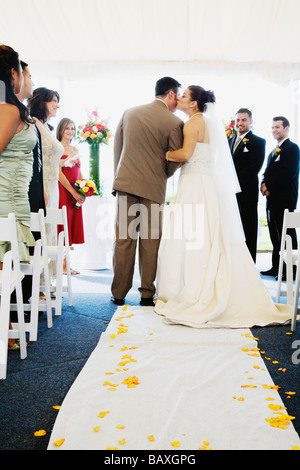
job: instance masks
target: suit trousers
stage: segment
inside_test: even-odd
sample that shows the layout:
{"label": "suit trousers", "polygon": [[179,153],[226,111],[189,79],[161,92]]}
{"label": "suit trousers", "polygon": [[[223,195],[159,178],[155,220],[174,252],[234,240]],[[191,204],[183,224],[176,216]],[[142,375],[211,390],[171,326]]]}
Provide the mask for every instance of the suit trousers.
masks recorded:
{"label": "suit trousers", "polygon": [[245,241],[251,255],[255,264],[256,261],[257,245],[258,219],[257,202],[256,198],[250,199],[246,199],[238,195],[237,197],[238,205],[245,236]]}
{"label": "suit trousers", "polygon": [[[278,272],[280,255],[280,248],[281,244],[282,232],[284,213],[285,208],[280,207],[278,208],[267,209],[266,211],[270,237],[273,246],[272,257],[272,268]],[[297,240],[297,235],[295,229],[287,229],[287,234],[291,236],[292,244],[292,248],[296,250],[298,245]]]}
{"label": "suit trousers", "polygon": [[156,277],[158,252],[161,236],[162,216],[161,211],[163,206],[153,201],[140,197],[119,191],[117,193],[117,205],[115,227],[115,236],[113,258],[113,266],[114,274],[111,289],[112,295],[118,299],[124,299],[126,295],[132,286],[135,264],[136,251],[138,245],[139,265],[139,269],[141,281],[141,285],[139,289],[142,298],[152,298],[155,293],[155,287],[154,282]]}

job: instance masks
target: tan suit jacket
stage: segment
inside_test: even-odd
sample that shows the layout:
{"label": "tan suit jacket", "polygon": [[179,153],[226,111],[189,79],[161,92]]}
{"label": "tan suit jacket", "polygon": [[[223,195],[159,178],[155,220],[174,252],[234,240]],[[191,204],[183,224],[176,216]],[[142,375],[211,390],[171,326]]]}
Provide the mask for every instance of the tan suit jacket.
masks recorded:
{"label": "tan suit jacket", "polygon": [[113,190],[124,192],[148,199],[161,204],[165,202],[166,183],[168,177],[173,175],[179,165],[175,163],[166,162],[165,153],[169,150],[176,150],[182,147],[183,139],[183,122],[168,109],[163,101],[155,99],[152,103],[136,107],[125,111],[115,133],[114,154],[115,175],[113,183]]}

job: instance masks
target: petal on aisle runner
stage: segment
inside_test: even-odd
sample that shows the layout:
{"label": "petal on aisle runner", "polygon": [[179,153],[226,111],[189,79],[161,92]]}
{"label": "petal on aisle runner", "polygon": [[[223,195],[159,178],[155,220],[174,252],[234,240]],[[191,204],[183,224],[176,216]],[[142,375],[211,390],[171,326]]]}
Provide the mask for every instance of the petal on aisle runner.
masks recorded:
{"label": "petal on aisle runner", "polygon": [[[179,325],[167,325],[160,316],[153,313],[153,308],[124,306],[118,308],[98,344],[70,389],[59,411],[48,445],[48,450],[104,450],[109,449],[132,450],[174,450],[174,446],[180,450],[197,450],[201,449],[224,450],[289,450],[300,446],[299,437],[293,426],[293,417],[289,415],[265,366],[259,348],[259,338],[253,338],[250,329],[195,329]],[[59,446],[54,444],[58,442],[64,442]]]}

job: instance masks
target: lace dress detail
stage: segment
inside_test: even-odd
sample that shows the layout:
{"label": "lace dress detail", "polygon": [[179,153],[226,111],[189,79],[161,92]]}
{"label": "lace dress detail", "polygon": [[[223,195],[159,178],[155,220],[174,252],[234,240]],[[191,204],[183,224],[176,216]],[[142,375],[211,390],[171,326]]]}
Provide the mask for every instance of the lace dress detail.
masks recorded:
{"label": "lace dress detail", "polygon": [[193,156],[187,161],[183,165],[181,170],[181,174],[195,173],[196,172],[203,174],[210,175],[212,174],[212,164],[210,155],[209,144],[205,143],[197,143]]}

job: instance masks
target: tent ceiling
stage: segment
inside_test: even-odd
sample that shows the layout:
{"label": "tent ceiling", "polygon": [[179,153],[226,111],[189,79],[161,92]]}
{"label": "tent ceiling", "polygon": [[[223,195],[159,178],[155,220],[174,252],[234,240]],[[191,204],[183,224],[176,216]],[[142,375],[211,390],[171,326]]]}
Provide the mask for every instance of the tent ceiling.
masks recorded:
{"label": "tent ceiling", "polygon": [[135,63],[159,63],[166,62],[204,63],[267,64],[278,64],[279,70],[283,66],[291,73],[295,75],[300,67],[300,30],[299,26],[300,8],[299,0],[203,0],[8,0],[0,0],[0,42],[11,45],[19,52],[22,59],[30,63],[42,64],[52,67],[55,63],[63,74],[69,64],[78,68],[78,63],[92,67],[98,64]]}

